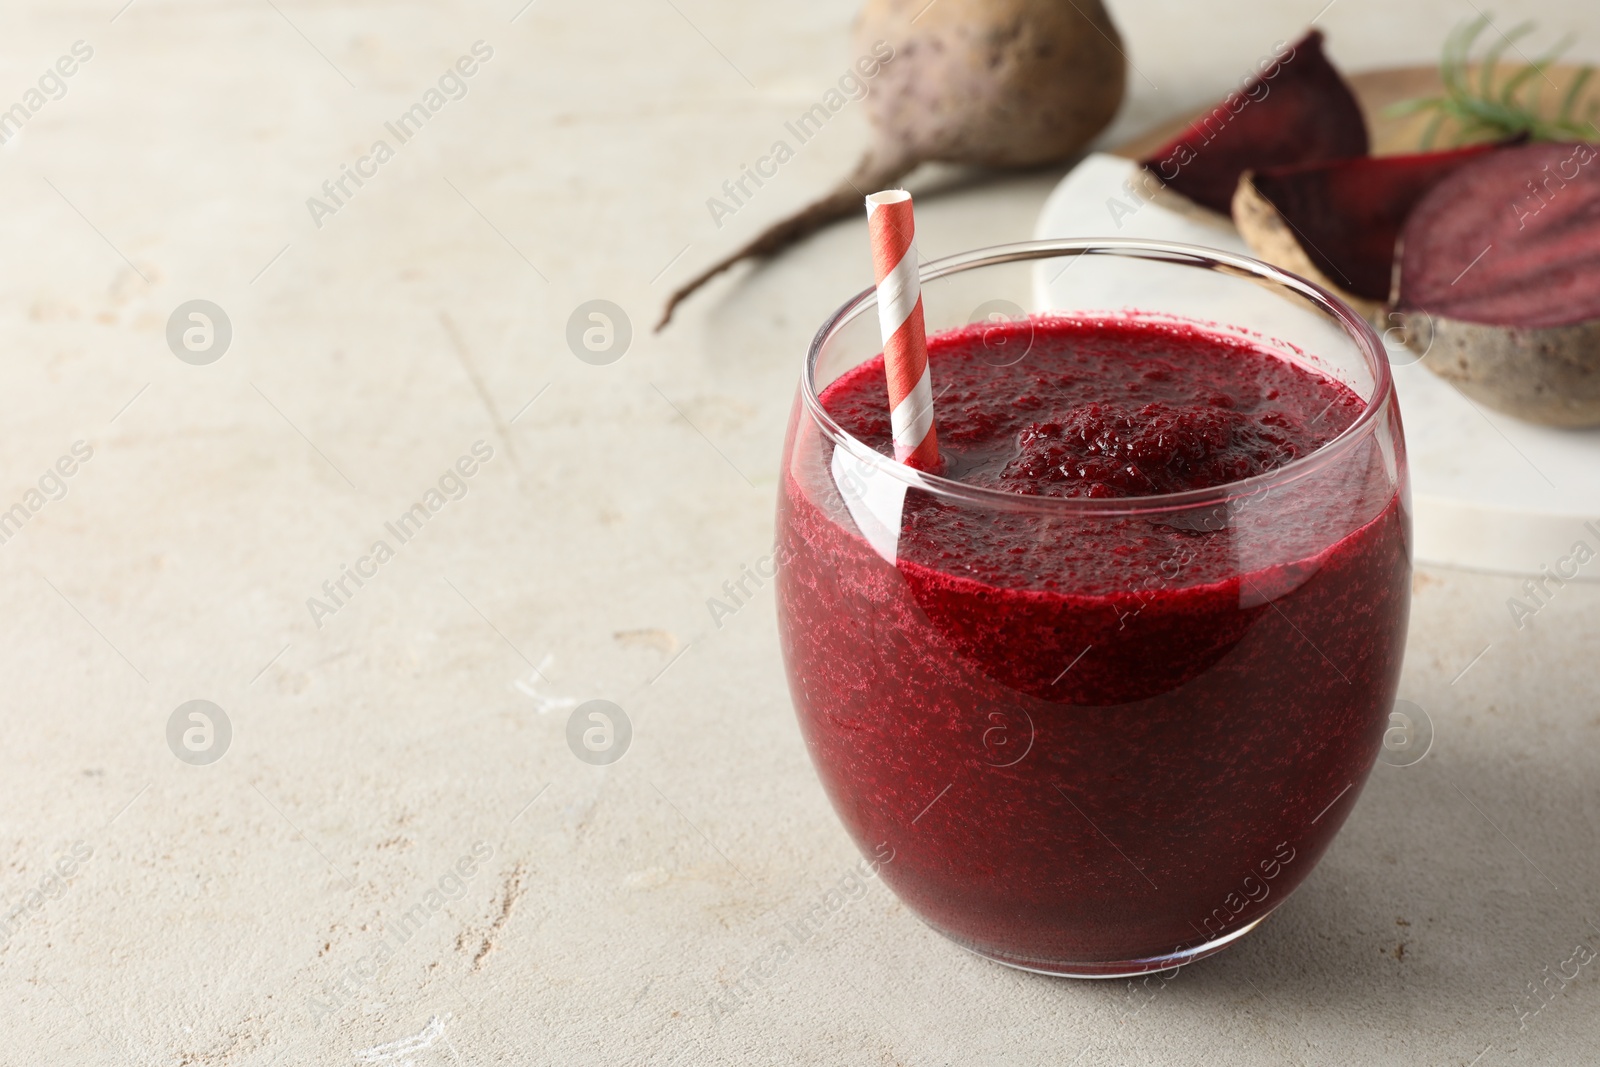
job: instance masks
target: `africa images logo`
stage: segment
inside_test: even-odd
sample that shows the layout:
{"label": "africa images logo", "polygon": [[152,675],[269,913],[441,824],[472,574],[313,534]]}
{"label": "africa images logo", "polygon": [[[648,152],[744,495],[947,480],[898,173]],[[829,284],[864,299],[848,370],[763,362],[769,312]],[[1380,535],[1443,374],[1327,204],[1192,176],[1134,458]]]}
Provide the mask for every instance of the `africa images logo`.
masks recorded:
{"label": "africa images logo", "polygon": [[[450,101],[464,99],[469,93],[468,79],[478,74],[480,62],[487,63],[494,55],[493,48],[480,39],[471,46],[471,55],[463,55],[437,79],[437,85],[429,87],[418,100],[393,121],[383,124],[398,146],[406,144],[418,134],[426,123]],[[305,203],[317,229],[322,229],[324,217],[336,215],[365,183],[378,175],[380,166],[395,158],[396,148],[381,138],[373,143],[369,152],[348,165],[341,165],[339,175],[322,183],[323,199],[312,195]]]}

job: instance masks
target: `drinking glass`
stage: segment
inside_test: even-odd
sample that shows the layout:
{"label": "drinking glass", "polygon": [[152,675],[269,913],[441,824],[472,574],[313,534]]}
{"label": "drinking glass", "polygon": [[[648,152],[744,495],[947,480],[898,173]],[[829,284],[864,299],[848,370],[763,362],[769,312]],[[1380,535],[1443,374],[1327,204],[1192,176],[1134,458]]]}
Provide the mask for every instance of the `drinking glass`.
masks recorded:
{"label": "drinking glass", "polygon": [[[1186,324],[1243,341],[1344,384],[1365,403],[1353,423],[1317,451],[1245,481],[1160,496],[1108,499],[1029,496],[971,485],[899,464],[844,432],[822,402],[829,384],[881,351],[874,291],[860,292],[826,320],[807,352],[782,460],[777,518],[779,627],[792,698],[813,764],[842,823],[894,892],[929,926],[968,949],[1008,965],[1064,976],[1109,977],[1165,969],[1212,954],[1253,929],[1308,876],[1353,807],[1383,743],[1401,667],[1411,588],[1410,505],[1401,421],[1383,344],[1361,317],[1316,285],[1253,259],[1191,246],[1107,240],[1061,240],[992,247],[928,263],[920,271],[928,333],[992,321],[984,357],[1005,375],[1029,375],[1033,333],[1054,316]],[[941,540],[953,531],[983,552],[1014,557],[1003,569],[956,567]],[[1163,550],[1121,556],[1110,546],[1155,538]]]}

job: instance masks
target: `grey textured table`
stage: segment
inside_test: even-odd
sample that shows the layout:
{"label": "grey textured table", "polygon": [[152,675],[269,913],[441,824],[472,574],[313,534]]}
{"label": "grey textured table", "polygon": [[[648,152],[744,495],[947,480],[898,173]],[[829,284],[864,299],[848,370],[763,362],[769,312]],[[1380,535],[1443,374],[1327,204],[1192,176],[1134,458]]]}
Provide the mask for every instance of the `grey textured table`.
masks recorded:
{"label": "grey textured table", "polygon": [[[1505,609],[1513,580],[1439,571],[1419,573],[1403,695],[1430,713],[1437,744],[1416,767],[1379,767],[1345,831],[1299,895],[1237,947],[1168,981],[1074,984],[986,964],[930,934],[877,882],[798,936],[792,931],[858,863],[807,763],[782,678],[769,588],[717,621],[705,603],[769,551],[777,455],[802,346],[824,314],[869,274],[859,228],[836,227],[770,266],[715,284],[660,338],[647,332],[667,288],[843,173],[866,141],[863,116],[849,107],[719,228],[705,203],[846,69],[849,4],[753,5],[714,0],[437,2],[14,3],[0,13],[0,106],[26,105],[0,155],[0,323],[9,357],[0,363],[0,509],[22,503],[26,519],[0,543],[6,769],[0,832],[0,1061],[32,1064],[519,1063],[1513,1064],[1587,1061],[1600,1035],[1596,971],[1574,949],[1598,943],[1596,589],[1574,584],[1519,631]],[[1318,16],[1318,3],[1117,2],[1137,73],[1115,138],[1222,92],[1263,48]],[[1320,17],[1349,67],[1427,60],[1470,3],[1337,0]],[[1058,171],[1011,177],[922,200],[921,249],[927,257],[1025,235]],[[576,760],[566,738],[572,708],[593,698],[617,702],[634,727],[627,756],[604,768]],[[564,339],[575,307],[599,298],[624,308],[634,327],[625,356],[605,366],[577,360]],[[1524,3],[1550,33],[1572,28],[1600,55],[1600,14],[1586,4]],[[183,314],[171,349],[167,321],[191,299],[220,307],[232,339]],[[176,710],[196,699],[223,709],[197,721]]]}

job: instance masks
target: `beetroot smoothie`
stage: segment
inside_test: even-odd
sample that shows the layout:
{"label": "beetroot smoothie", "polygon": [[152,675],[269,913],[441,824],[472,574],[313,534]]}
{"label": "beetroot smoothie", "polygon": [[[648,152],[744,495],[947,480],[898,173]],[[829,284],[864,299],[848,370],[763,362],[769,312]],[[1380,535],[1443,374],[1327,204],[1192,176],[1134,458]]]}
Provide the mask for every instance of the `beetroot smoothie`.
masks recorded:
{"label": "beetroot smoothie", "polygon": [[[1019,508],[982,506],[914,487],[906,491],[893,561],[857,533],[827,462],[835,446],[801,416],[792,428],[779,503],[779,616],[790,686],[811,756],[836,810],[861,848],[893,847],[882,877],[928,924],[970,948],[1006,962],[1063,973],[1123,973],[1210,947],[1250,928],[1308,875],[1351,809],[1380,748],[1399,673],[1409,604],[1410,558],[1403,453],[1372,440],[1290,482],[1199,508],[1142,507],[1140,499],[1232,484],[1311,455],[1349,428],[1367,406],[1349,387],[1233,336],[1148,319],[1045,319],[941,333],[928,344],[944,477],[1013,494]],[[892,455],[881,356],[851,369],[820,394],[823,406],[848,435]],[[1090,510],[1049,509],[1052,496],[1092,502]]]}

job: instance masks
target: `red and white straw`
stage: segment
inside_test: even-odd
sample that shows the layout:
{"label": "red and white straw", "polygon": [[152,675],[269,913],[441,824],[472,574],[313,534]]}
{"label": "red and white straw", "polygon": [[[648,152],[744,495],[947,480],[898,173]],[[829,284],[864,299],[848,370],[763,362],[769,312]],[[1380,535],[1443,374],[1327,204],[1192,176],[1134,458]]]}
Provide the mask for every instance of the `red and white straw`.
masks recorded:
{"label": "red and white straw", "polygon": [[877,290],[879,317],[884,351],[895,459],[919,470],[934,471],[940,466],[933,414],[933,397],[928,362],[924,317],[914,238],[914,221],[911,195],[903,190],[887,190],[865,197]]}

